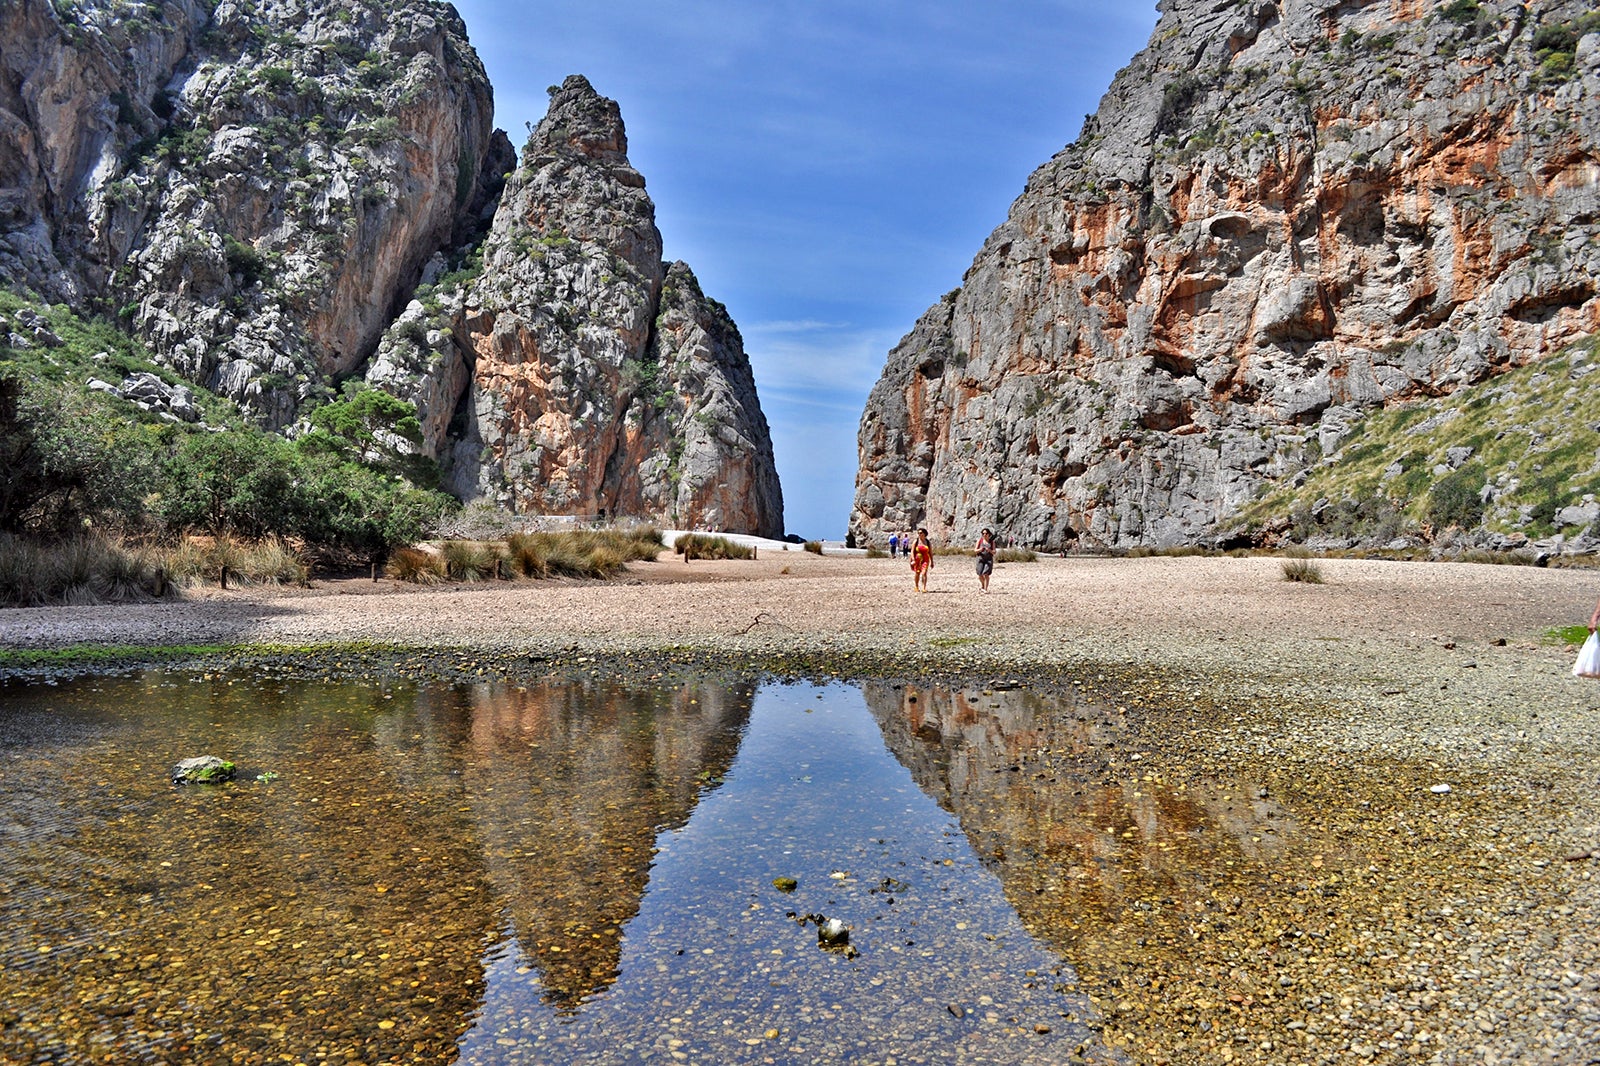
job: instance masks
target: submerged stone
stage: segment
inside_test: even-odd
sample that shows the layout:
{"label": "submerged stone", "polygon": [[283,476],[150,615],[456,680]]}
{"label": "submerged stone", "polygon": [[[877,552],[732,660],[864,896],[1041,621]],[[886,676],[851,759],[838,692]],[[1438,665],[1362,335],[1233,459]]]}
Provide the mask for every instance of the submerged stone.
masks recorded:
{"label": "submerged stone", "polygon": [[235,764],[215,756],[207,755],[182,759],[174,765],[171,772],[173,782],[180,785],[192,783],[208,784],[219,783],[233,779],[236,772]]}
{"label": "submerged stone", "polygon": [[818,922],[818,935],[819,943],[825,946],[832,946],[836,947],[848,945],[850,928],[837,918],[829,918]]}

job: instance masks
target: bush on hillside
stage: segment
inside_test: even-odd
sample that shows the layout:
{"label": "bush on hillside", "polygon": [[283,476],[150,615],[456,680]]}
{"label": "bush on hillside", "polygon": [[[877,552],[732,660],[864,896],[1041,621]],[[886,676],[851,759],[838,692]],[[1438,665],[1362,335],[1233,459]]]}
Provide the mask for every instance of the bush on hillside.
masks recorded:
{"label": "bush on hillside", "polygon": [[1436,481],[1429,492],[1427,516],[1429,521],[1437,530],[1455,526],[1464,529],[1474,528],[1481,524],[1484,516],[1484,504],[1480,495],[1486,480],[1486,470],[1482,463],[1470,463]]}
{"label": "bush on hillside", "polygon": [[154,454],[160,434],[110,418],[93,397],[74,396],[48,384],[28,386],[14,373],[0,372],[0,532],[47,538],[69,537],[92,525],[126,526],[139,524],[142,514],[142,493],[152,488],[157,476]]}

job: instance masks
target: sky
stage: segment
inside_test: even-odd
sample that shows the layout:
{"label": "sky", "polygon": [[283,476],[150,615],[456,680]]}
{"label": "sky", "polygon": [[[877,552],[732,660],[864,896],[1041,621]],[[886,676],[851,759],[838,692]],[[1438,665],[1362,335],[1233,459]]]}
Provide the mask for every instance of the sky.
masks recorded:
{"label": "sky", "polygon": [[1156,21],[1155,0],[820,0],[773,4],[756,0],[454,0],[495,89],[496,122],[519,148],[548,107],[548,88],[577,73],[621,106],[632,164],[646,179],[669,261],[682,259],[695,271],[705,294],[726,304],[744,339],[773,438],[788,531],[812,539],[843,539],[854,495],[856,432],[868,393],[882,371],[887,353],[941,295],[957,287],[988,233],[1001,223],[1029,174],[1075,138],[1117,71],[1143,48]]}

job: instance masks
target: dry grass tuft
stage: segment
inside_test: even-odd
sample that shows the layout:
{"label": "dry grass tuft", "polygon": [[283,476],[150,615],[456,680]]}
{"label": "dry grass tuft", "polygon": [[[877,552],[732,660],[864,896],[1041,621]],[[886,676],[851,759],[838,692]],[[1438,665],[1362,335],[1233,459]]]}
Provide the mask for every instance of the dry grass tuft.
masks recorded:
{"label": "dry grass tuft", "polygon": [[1324,579],[1319,567],[1312,559],[1309,552],[1302,548],[1289,549],[1281,565],[1285,581],[1310,584],[1324,584]]}

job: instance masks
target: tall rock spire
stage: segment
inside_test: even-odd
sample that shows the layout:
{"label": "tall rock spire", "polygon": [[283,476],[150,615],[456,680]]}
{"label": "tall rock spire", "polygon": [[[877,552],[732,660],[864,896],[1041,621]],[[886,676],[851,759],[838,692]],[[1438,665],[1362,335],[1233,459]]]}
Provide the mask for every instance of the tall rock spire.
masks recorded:
{"label": "tall rock spire", "polygon": [[404,326],[385,345],[371,378],[418,400],[432,433],[427,446],[444,461],[448,486],[464,499],[485,499],[519,514],[622,515],[679,526],[704,526],[770,535],[783,533],[782,505],[769,434],[740,337],[722,306],[706,298],[686,265],[666,265],[643,177],[628,162],[626,132],[616,103],[597,94],[586,79],[573,75],[552,91],[549,113],[534,128],[505,190],[482,254],[483,273],[453,297],[453,321],[431,333]]}

